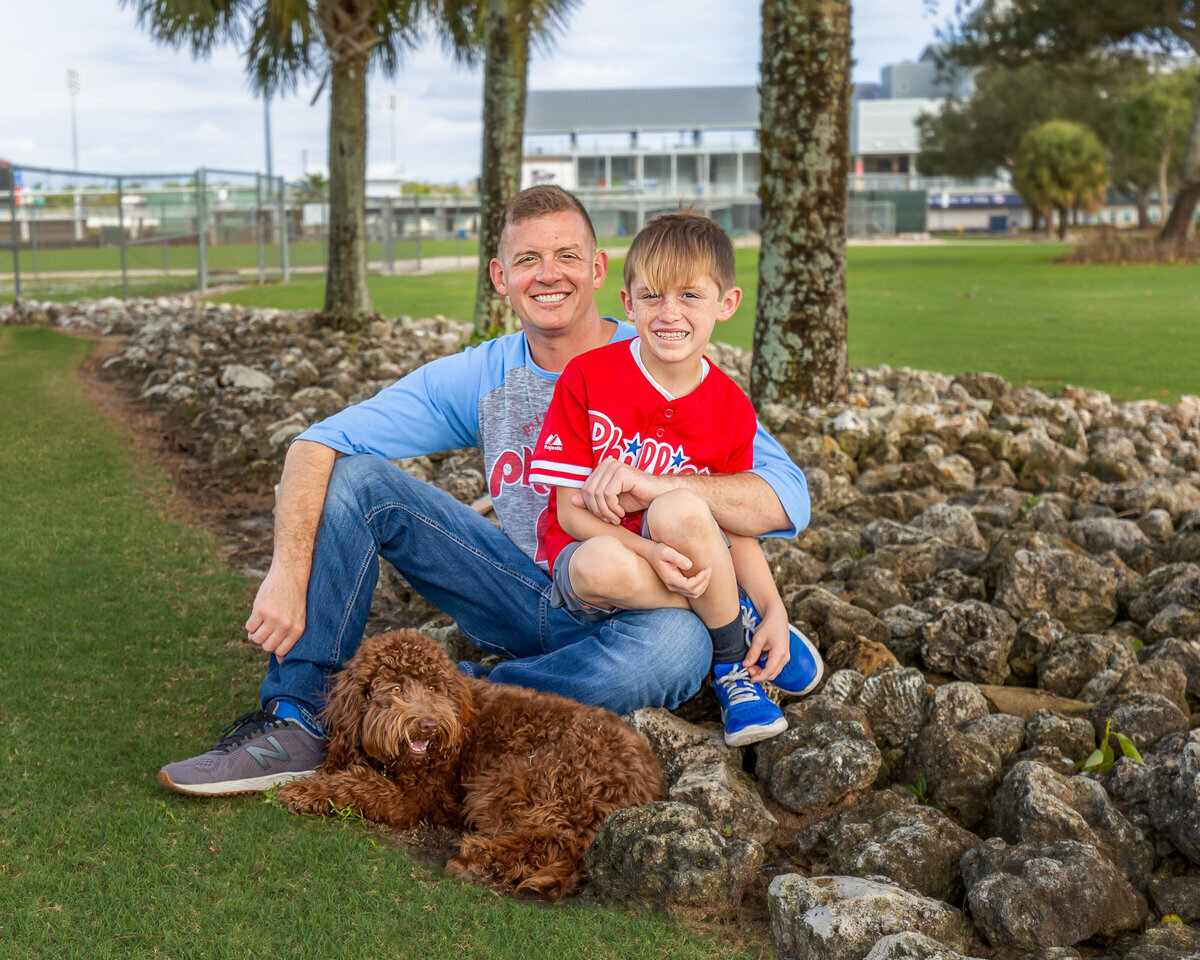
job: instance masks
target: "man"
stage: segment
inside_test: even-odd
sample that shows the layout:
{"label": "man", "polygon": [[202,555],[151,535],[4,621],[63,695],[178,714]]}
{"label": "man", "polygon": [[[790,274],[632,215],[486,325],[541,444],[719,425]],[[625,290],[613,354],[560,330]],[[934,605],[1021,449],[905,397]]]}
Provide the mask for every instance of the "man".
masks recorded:
{"label": "man", "polygon": [[[497,258],[491,261],[491,279],[522,322],[521,332],[433,361],[374,396],[321,422],[296,438],[286,458],[277,502],[273,559],[246,624],[247,636],[271,655],[261,693],[262,708],[232,722],[213,751],[162,767],[159,783],[184,793],[218,795],[256,791],[311,773],[325,753],[319,715],[329,677],[354,653],[365,629],[381,555],[481,648],[510,659],[493,669],[490,679],[553,692],[621,713],[644,706],[676,706],[697,692],[713,656],[707,632],[697,616],[681,608],[626,612],[597,624],[550,606],[551,585],[544,558],[538,556],[538,529],[548,522],[548,488],[528,484],[530,463],[557,376],[569,360],[585,351],[636,335],[632,326],[599,315],[593,298],[607,274],[607,254],[598,250],[589,216],[576,198],[557,187],[539,186],[520,192],[506,205]],[[754,443],[754,471],[724,476],[646,474],[619,462],[594,473],[577,496],[590,509],[619,502],[624,509],[643,509],[658,495],[684,486],[703,498],[723,527],[738,535],[793,534],[808,523],[809,503],[803,474],[760,427]],[[482,448],[493,503],[503,531],[441,490],[411,478],[387,460],[472,445]]]}

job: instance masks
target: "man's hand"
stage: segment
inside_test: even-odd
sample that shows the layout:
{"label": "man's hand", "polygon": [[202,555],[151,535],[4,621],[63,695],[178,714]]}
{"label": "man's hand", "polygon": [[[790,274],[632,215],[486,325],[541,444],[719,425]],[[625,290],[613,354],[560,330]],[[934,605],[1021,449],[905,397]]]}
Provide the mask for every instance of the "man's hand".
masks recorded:
{"label": "man's hand", "polygon": [[305,627],[307,582],[296,583],[296,578],[288,576],[272,564],[256,596],[251,614],[245,625],[248,638],[281,661],[303,633]]}
{"label": "man's hand", "polygon": [[[752,644],[743,662],[752,681],[759,683],[772,680],[779,674],[790,658],[790,636],[788,626],[786,609],[781,604],[772,607],[766,612],[754,635]],[[758,662],[764,652],[768,654],[765,668],[758,667]]]}
{"label": "man's hand", "polygon": [[614,458],[606,458],[597,465],[578,492],[572,496],[572,502],[575,506],[585,508],[595,516],[611,524],[619,524],[627,513],[646,509],[655,498],[671,488],[670,477],[648,474]]}
{"label": "man's hand", "polygon": [[711,578],[711,568],[705,568],[688,577],[686,571],[690,571],[693,565],[691,560],[677,550],[659,542],[649,541],[646,550],[641,554],[651,565],[655,573],[669,591],[694,600],[703,595],[707,589]]}

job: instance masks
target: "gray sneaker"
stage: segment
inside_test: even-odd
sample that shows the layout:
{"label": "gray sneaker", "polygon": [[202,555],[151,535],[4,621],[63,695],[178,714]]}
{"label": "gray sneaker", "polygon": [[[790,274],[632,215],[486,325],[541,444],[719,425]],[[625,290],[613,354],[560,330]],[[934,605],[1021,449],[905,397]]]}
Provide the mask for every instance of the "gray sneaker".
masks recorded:
{"label": "gray sneaker", "polygon": [[158,773],[158,782],[169,789],[185,794],[200,795],[229,795],[262,791],[312,774],[325,757],[327,740],[312,735],[297,721],[278,717],[264,709],[237,718],[222,731],[220,742],[211,750],[198,756],[166,765]]}

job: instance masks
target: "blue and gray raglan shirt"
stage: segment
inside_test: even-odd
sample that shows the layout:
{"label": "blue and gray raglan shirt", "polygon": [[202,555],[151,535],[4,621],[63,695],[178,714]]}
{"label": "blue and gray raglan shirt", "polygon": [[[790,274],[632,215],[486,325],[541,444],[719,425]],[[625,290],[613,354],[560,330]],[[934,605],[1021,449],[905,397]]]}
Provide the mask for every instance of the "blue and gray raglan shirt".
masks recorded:
{"label": "blue and gray raglan shirt", "polygon": [[[296,439],[318,442],[344,454],[372,454],[390,459],[412,457],[464,447],[478,447],[483,453],[489,493],[504,531],[520,549],[546,571],[545,558],[539,555],[539,532],[548,522],[547,506],[551,488],[528,483],[532,457],[558,374],[539,368],[532,360],[524,333],[507,335],[429,362],[363,402],[353,405],[310,427]],[[769,535],[791,537],[808,524],[810,507],[805,476],[760,424],[754,442],[753,471],[768,482],[781,501],[792,526]],[[612,343],[637,336],[632,325],[618,321]]]}

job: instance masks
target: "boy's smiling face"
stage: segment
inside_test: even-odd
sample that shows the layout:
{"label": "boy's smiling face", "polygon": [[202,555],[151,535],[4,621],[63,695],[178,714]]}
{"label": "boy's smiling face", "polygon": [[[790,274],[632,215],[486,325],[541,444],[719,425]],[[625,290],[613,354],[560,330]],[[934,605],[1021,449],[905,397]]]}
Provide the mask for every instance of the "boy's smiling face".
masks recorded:
{"label": "boy's smiling face", "polygon": [[673,284],[663,291],[651,291],[639,276],[633,279],[628,290],[621,289],[622,302],[628,318],[635,326],[643,347],[642,360],[648,372],[663,386],[677,396],[684,395],[699,384],[703,353],[709,342],[716,323],[729,319],[740,305],[742,290],[736,286],[722,292],[715,280],[705,274],[682,284]]}

